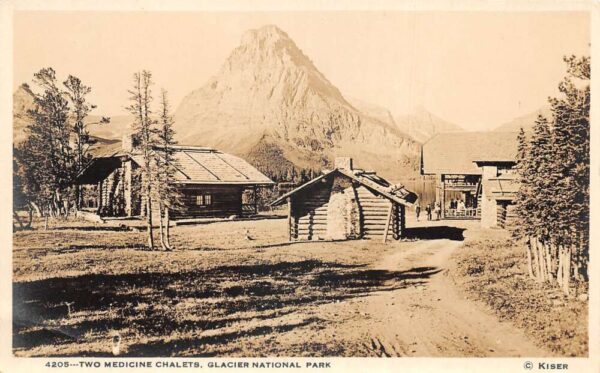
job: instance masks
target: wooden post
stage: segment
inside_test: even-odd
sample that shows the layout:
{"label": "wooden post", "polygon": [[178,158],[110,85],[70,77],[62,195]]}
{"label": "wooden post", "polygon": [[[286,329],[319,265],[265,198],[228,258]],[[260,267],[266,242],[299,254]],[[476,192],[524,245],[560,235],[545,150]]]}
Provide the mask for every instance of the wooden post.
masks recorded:
{"label": "wooden post", "polygon": [[98,182],[97,191],[97,211],[99,215],[102,207],[102,181],[100,181]]}
{"label": "wooden post", "polygon": [[391,201],[388,213],[388,215],[384,232],[383,241],[385,243],[387,239],[390,223],[392,218],[392,214],[394,209],[394,203],[392,202]]}
{"label": "wooden post", "polygon": [[440,180],[441,187],[440,202],[439,200],[441,211],[441,219],[445,219],[445,184],[444,177],[445,176],[441,175]]}
{"label": "wooden post", "polygon": [[125,215],[129,217],[133,216],[132,193],[132,177],[133,179],[132,169],[133,165],[131,160],[124,161],[124,178],[123,183],[124,203]]}
{"label": "wooden post", "polygon": [[244,191],[243,187],[239,189],[238,190],[238,210],[237,214],[239,218],[243,218],[244,217],[243,204],[243,191]]}
{"label": "wooden post", "polygon": [[255,185],[253,189],[254,193],[254,213],[255,215],[258,214],[258,199],[257,190],[257,186]]}
{"label": "wooden post", "polygon": [[529,239],[526,239],[525,245],[526,247],[527,259],[528,267],[528,271],[530,278],[534,278],[532,263],[532,259],[531,244]]}
{"label": "wooden post", "polygon": [[291,197],[289,197],[287,198],[288,210],[287,224],[288,228],[288,240],[291,241],[292,241],[292,208]]}

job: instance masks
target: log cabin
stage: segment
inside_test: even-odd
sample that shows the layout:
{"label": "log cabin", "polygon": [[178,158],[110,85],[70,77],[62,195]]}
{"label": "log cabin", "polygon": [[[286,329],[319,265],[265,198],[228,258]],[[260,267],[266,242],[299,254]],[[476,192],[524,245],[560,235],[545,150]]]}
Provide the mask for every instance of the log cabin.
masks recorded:
{"label": "log cabin", "polygon": [[[509,132],[455,132],[437,134],[423,145],[421,155],[421,175],[436,175],[436,202],[442,206],[442,219],[467,219],[480,220],[483,227],[494,227],[507,228],[514,224],[515,216],[514,203],[519,186],[515,168],[517,149],[517,133]],[[462,201],[460,208],[451,205],[450,201]]]}
{"label": "log cabin", "polygon": [[388,235],[397,240],[405,235],[405,208],[416,201],[416,194],[407,190],[402,186],[393,185],[375,173],[353,168],[352,158],[340,157],[335,160],[335,168],[283,195],[270,205],[275,206],[288,204],[288,240],[338,240],[366,238],[387,240]]}
{"label": "log cabin", "polygon": [[[174,176],[174,183],[180,191],[182,205],[177,209],[170,212],[170,217],[175,220],[192,218],[245,216],[257,213],[257,192],[259,188],[272,186],[274,182],[247,162],[239,157],[210,148],[194,146],[172,146],[177,171]],[[77,182],[88,190],[87,197],[84,201],[84,209],[103,217],[132,217],[144,215],[144,202],[140,192],[141,176],[138,170],[143,161],[141,154],[134,148],[130,139],[125,136],[120,149],[116,148],[116,144],[96,152],[94,159],[78,176]]]}

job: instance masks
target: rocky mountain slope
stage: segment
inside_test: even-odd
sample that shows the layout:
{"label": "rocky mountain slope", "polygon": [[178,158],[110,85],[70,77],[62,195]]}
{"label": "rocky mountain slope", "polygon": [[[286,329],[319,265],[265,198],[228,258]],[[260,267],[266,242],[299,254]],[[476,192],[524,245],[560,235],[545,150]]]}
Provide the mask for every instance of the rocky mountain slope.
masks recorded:
{"label": "rocky mountain slope", "polygon": [[33,108],[34,104],[33,98],[21,85],[13,94],[13,142],[17,144],[25,140],[27,135],[25,129],[27,126],[28,120],[27,111]]}
{"label": "rocky mountain slope", "polygon": [[340,93],[315,66],[311,60],[299,49],[286,33],[274,26],[267,26],[248,31],[217,73],[202,87],[190,93],[182,102],[176,111],[175,120],[180,142],[209,146],[246,157],[256,165],[266,171],[293,165],[300,168],[320,168],[330,166],[334,156],[353,156],[360,167],[376,170],[390,178],[417,168],[419,147],[417,143],[391,123],[372,113],[360,111]]}
{"label": "rocky mountain slope", "polygon": [[[91,135],[92,141],[90,151],[93,155],[97,152],[104,152],[105,148],[115,150],[119,147],[118,142],[122,139],[122,135],[129,129],[131,117],[125,116],[120,116],[112,117],[110,123],[106,124],[99,124],[102,117],[91,115],[85,118],[89,126],[88,129]],[[13,94],[13,144],[17,145],[24,141],[27,137],[27,133],[26,128],[29,122],[28,114],[28,110],[34,108],[34,101],[32,96],[21,85]]]}

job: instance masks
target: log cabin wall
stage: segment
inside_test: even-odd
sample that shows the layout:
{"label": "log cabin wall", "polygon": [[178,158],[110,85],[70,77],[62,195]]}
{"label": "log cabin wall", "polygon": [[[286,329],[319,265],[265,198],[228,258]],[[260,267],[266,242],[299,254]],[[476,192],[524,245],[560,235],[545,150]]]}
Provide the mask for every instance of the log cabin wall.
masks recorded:
{"label": "log cabin wall", "polygon": [[[362,230],[364,238],[375,239],[383,239],[386,225],[389,218],[390,208],[392,206],[392,202],[385,198],[376,195],[362,185],[356,188],[358,203],[361,213]],[[391,237],[393,230],[394,221],[398,220],[393,218],[388,233]],[[392,211],[392,219],[393,217],[394,211]]]}
{"label": "log cabin wall", "polygon": [[331,192],[332,184],[332,180],[323,179],[319,183],[308,190],[300,192],[292,198],[292,205],[291,222],[290,226],[292,239],[303,240],[312,240],[325,239],[327,234],[327,216],[328,204]]}
{"label": "log cabin wall", "polygon": [[392,226],[390,227],[390,231],[394,239],[398,240],[403,236],[405,232],[406,210],[405,206],[400,204],[395,203],[394,206]]}
{"label": "log cabin wall", "polygon": [[241,216],[242,212],[242,187],[234,185],[185,185],[181,187],[182,197],[181,199],[183,206],[177,210],[171,211],[171,218],[176,219],[206,217],[218,217]]}
{"label": "log cabin wall", "polygon": [[343,175],[337,175],[333,177],[324,179],[289,197],[289,235],[291,240],[348,239],[356,238],[383,239],[387,225],[387,238],[399,239],[405,234],[405,206],[391,201],[385,197],[379,196],[366,187]]}
{"label": "log cabin wall", "polygon": [[497,226],[506,229],[510,229],[514,228],[515,221],[517,220],[517,217],[515,205],[511,202],[507,201],[497,201]]}
{"label": "log cabin wall", "polygon": [[503,228],[505,227],[506,219],[506,212],[507,214],[506,208],[506,204],[499,201],[497,201],[496,216],[496,225],[499,227]]}
{"label": "log cabin wall", "polygon": [[505,226],[506,229],[514,229],[518,221],[518,218],[516,206],[514,203],[509,203],[507,206],[507,212]]}
{"label": "log cabin wall", "polygon": [[98,184],[99,201],[98,202],[98,213],[102,216],[125,216],[125,195],[124,170],[123,168],[117,168]]}

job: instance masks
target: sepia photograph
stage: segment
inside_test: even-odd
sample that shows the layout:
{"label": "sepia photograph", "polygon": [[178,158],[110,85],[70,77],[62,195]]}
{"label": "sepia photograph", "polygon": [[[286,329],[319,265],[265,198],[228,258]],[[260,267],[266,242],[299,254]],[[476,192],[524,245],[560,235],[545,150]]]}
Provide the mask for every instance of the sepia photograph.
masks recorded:
{"label": "sepia photograph", "polygon": [[[230,358],[320,358],[343,357],[396,358],[537,358],[518,362],[515,370],[568,369],[561,358],[588,358],[596,346],[590,346],[590,285],[590,111],[592,16],[586,11],[310,10],[147,10],[142,7],[122,10],[15,10],[12,14],[12,71],[12,142],[12,176],[12,209],[12,253],[5,252],[11,285],[11,358]],[[258,362],[261,368],[329,368],[328,363]],[[232,363],[214,364],[196,359],[187,368],[245,368]]]}

